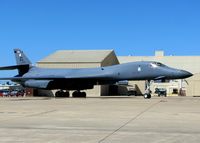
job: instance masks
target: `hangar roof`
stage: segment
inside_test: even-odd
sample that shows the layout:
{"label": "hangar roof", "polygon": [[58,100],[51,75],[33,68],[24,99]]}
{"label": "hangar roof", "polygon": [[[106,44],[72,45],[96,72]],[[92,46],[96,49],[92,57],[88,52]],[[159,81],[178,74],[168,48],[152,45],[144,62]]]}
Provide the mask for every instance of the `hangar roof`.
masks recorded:
{"label": "hangar roof", "polygon": [[100,63],[104,61],[106,57],[107,57],[111,54],[114,53],[114,50],[59,50],[43,59],[38,62],[39,63],[53,63],[57,62],[62,63]]}

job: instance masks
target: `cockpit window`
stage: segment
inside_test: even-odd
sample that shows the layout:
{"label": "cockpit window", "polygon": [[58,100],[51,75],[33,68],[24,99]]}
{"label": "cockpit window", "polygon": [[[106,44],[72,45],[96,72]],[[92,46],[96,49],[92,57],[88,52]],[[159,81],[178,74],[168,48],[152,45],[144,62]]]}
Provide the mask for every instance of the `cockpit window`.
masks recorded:
{"label": "cockpit window", "polygon": [[164,67],[165,65],[159,62],[153,62],[152,61],[151,66],[155,68],[156,67]]}

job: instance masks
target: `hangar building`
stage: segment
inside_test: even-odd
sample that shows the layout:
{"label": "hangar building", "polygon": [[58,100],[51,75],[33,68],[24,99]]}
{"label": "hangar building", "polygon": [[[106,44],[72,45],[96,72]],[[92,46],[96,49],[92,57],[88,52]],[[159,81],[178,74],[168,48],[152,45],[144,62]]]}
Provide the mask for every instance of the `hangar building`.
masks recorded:
{"label": "hangar building", "polygon": [[[115,50],[59,50],[43,59],[41,61],[37,62],[37,66],[39,67],[48,68],[90,68],[106,66],[114,65],[119,64],[119,62],[114,51]],[[107,85],[98,86],[100,85],[96,86],[95,85],[94,89],[86,91],[88,95],[96,95],[94,96],[101,95],[108,95],[110,91],[108,90],[112,90],[112,87]],[[44,91],[40,90],[38,94],[42,95],[47,94],[47,91]]]}

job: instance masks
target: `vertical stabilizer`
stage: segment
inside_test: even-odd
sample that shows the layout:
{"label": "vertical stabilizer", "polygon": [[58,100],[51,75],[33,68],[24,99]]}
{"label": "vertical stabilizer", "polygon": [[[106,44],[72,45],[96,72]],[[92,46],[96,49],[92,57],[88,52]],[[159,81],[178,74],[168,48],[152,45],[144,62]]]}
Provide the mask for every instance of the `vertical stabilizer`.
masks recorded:
{"label": "vertical stabilizer", "polygon": [[23,52],[22,50],[18,49],[14,49],[14,52],[16,60],[17,65],[20,65],[18,66],[22,65],[22,66],[18,68],[19,77],[20,76],[21,76],[26,73],[28,72],[31,67],[31,63],[32,64],[30,61]]}
{"label": "vertical stabilizer", "polygon": [[22,50],[18,49],[14,49],[14,53],[16,58],[16,61],[17,65],[31,65],[32,63],[30,61],[23,52]]}

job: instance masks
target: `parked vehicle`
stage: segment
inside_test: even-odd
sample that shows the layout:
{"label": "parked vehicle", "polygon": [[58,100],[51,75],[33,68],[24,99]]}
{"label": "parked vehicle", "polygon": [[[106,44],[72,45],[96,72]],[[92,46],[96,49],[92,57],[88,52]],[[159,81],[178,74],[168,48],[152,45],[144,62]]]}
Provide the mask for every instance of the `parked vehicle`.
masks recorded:
{"label": "parked vehicle", "polygon": [[4,89],[0,91],[4,97],[6,97],[10,96],[10,90],[8,89]]}
{"label": "parked vehicle", "polygon": [[10,96],[16,96],[16,97],[20,96],[24,96],[24,91],[22,90],[13,90],[10,92]]}
{"label": "parked vehicle", "polygon": [[23,97],[25,93],[23,90],[19,90],[16,95],[18,98],[18,96],[22,96]]}
{"label": "parked vehicle", "polygon": [[10,96],[16,96],[18,92],[19,91],[14,90],[10,92]]}
{"label": "parked vehicle", "polygon": [[167,95],[167,90],[164,88],[156,88],[155,91],[156,95],[157,93],[159,97],[162,96],[166,97]]}
{"label": "parked vehicle", "polygon": [[22,90],[16,90],[2,89],[4,90],[0,90],[0,96],[5,97],[13,97],[24,96],[24,91]]}

